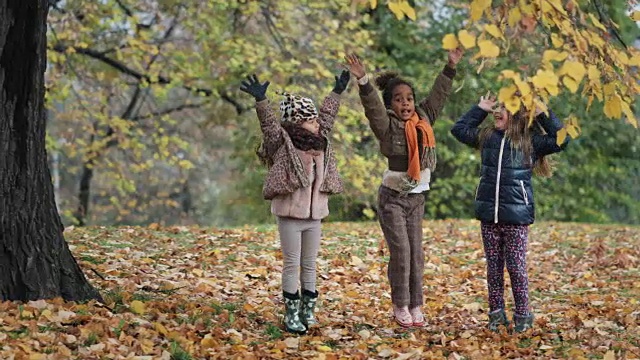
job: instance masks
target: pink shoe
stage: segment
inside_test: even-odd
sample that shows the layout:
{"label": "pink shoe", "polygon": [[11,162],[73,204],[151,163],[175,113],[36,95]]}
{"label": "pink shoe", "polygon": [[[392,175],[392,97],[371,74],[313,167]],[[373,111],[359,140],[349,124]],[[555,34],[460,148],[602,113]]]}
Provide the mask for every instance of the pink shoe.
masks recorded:
{"label": "pink shoe", "polygon": [[402,327],[406,327],[404,328],[411,327],[413,324],[413,320],[411,315],[408,310],[408,307],[401,307],[399,308],[394,305],[393,308],[394,318],[396,322],[397,323]]}
{"label": "pink shoe", "polygon": [[423,314],[419,306],[415,307],[410,310],[410,314],[412,318],[412,325],[415,327],[422,327],[426,324],[425,319]]}

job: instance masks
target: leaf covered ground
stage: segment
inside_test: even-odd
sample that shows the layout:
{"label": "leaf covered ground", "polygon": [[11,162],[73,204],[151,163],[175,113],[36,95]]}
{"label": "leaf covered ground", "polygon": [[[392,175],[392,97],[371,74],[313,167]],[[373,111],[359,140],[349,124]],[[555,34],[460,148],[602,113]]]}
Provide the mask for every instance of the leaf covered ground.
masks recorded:
{"label": "leaf covered ground", "polygon": [[[535,328],[523,335],[495,334],[485,330],[487,315],[483,254],[477,221],[425,221],[424,245],[427,252],[424,288],[428,325],[423,329],[400,330],[390,318],[390,297],[386,274],[387,249],[382,244],[380,227],[374,223],[324,223],[324,238],[318,265],[320,301],[317,313],[321,325],[302,337],[284,333],[280,324],[283,306],[280,287],[281,258],[275,226],[228,229],[137,227],[68,229],[65,235],[76,257],[93,284],[100,289],[106,303],[73,304],[55,300],[24,303],[0,302],[0,359],[202,359],[301,358],[308,359],[427,358],[470,359],[511,358],[640,359],[640,228],[634,227],[560,223],[537,223],[530,229],[529,264],[531,303],[536,315]],[[512,303],[507,280],[506,299],[510,315]]]}

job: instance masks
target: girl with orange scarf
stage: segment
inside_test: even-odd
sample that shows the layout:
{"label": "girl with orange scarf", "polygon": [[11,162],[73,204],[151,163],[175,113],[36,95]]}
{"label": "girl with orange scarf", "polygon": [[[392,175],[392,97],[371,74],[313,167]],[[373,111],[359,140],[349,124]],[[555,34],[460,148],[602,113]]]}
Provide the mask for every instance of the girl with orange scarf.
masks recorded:
{"label": "girl with orange scarf", "polygon": [[436,168],[436,142],[432,126],[439,115],[451,91],[455,68],[462,56],[462,51],[458,49],[449,52],[448,63],[435,80],[429,95],[416,106],[414,89],[411,83],[392,72],[384,73],[376,77],[375,83],[382,92],[382,100],[371,84],[362,62],[354,53],[346,56],[347,66],[359,82],[359,94],[370,126],[380,145],[381,153],[388,159],[388,167],[385,171],[379,188],[377,214],[390,254],[388,269],[394,319],[401,327],[422,327],[426,323],[421,308],[423,304],[423,288],[424,252],[422,244],[423,235],[422,224],[425,203],[424,192],[429,190],[431,172]]}

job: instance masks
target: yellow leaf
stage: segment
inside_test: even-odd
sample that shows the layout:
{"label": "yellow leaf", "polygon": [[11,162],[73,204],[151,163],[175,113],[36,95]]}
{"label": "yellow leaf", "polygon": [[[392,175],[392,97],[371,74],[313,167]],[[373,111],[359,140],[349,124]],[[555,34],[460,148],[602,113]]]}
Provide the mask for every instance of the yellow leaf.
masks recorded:
{"label": "yellow leaf", "polygon": [[369,0],[370,7],[371,9],[375,9],[377,6],[377,0]]}
{"label": "yellow leaf", "polygon": [[617,57],[621,64],[622,63],[624,65],[629,65],[630,60],[629,59],[628,55],[624,52],[617,52],[618,57]]}
{"label": "yellow leaf", "polygon": [[557,145],[559,145],[563,144],[567,136],[567,131],[565,127],[564,127],[558,131],[557,134]]}
{"label": "yellow leaf", "polygon": [[488,24],[484,26],[485,31],[486,31],[494,37],[497,38],[503,39],[504,37],[502,32],[500,28],[494,24]]}
{"label": "yellow leaf", "polygon": [[166,336],[168,335],[168,331],[161,323],[155,322],[153,324],[156,331],[164,336]]}
{"label": "yellow leaf", "polygon": [[566,60],[563,65],[559,72],[560,76],[566,74],[572,77],[578,84],[581,82],[587,71],[587,70],[581,62]]}
{"label": "yellow leaf", "polygon": [[476,37],[475,35],[470,33],[466,30],[460,30],[458,34],[458,40],[459,38],[461,44],[467,49],[472,48],[476,46]]}
{"label": "yellow leaf", "polygon": [[513,27],[521,21],[522,16],[519,8],[515,7],[509,11],[508,18],[508,23],[509,27]]}
{"label": "yellow leaf", "polygon": [[211,335],[212,334],[206,334],[200,343],[201,347],[205,349],[214,348],[217,346],[217,342],[216,341]]}
{"label": "yellow leaf", "polygon": [[622,101],[619,95],[615,93],[615,95],[610,97],[605,101],[604,112],[607,117],[612,118],[620,118],[622,115]]}
{"label": "yellow leaf", "polygon": [[146,310],[145,308],[145,304],[142,302],[138,300],[135,300],[131,302],[130,306],[129,306],[132,311],[133,312],[137,314],[142,315],[144,314]]}
{"label": "yellow leaf", "polygon": [[520,110],[522,104],[520,98],[515,96],[508,99],[504,102],[506,108],[510,113],[514,114]]}
{"label": "yellow leaf", "polygon": [[416,20],[416,13],[414,8],[410,5],[408,1],[402,1],[399,6],[400,6],[401,11],[409,18],[414,21]]}
{"label": "yellow leaf", "polygon": [[518,88],[520,92],[522,97],[526,97],[530,95],[532,91],[530,84],[524,81],[521,81],[519,78],[515,80],[515,83]]}
{"label": "yellow leaf", "polygon": [[631,19],[634,21],[640,21],[640,11],[634,11],[631,15]]}
{"label": "yellow leaf", "polygon": [[559,48],[564,44],[564,40],[561,38],[555,33],[554,32],[551,36],[552,43],[554,47]]}
{"label": "yellow leaf", "polygon": [[478,42],[478,45],[480,49],[480,55],[484,57],[493,58],[498,57],[500,53],[500,51],[499,47],[489,40],[483,40]]}
{"label": "yellow leaf", "polygon": [[501,76],[508,79],[513,79],[515,80],[516,78],[519,79],[519,75],[512,70],[505,70],[501,71]]}
{"label": "yellow leaf", "polygon": [[565,86],[569,89],[571,93],[576,93],[578,89],[578,84],[575,80],[568,76],[564,76],[562,80]]}
{"label": "yellow leaf", "polygon": [[448,34],[443,37],[442,42],[443,46],[442,44],[443,49],[450,50],[451,50],[455,49],[459,47],[459,43],[455,35],[456,34]]}
{"label": "yellow leaf", "polygon": [[511,86],[503,87],[501,88],[498,94],[498,100],[501,102],[505,102],[509,100],[510,98],[514,97],[517,90],[518,90],[516,86],[514,85],[509,85]]}
{"label": "yellow leaf", "polygon": [[331,347],[324,345],[319,345],[315,348],[319,351],[322,352],[330,352],[332,350]]}
{"label": "yellow leaf", "polygon": [[568,53],[564,52],[565,51],[560,52],[556,50],[545,50],[543,54],[543,59],[545,62],[556,61],[562,61],[566,59],[568,55]]}
{"label": "yellow leaf", "polygon": [[403,19],[405,14],[404,13],[401,8],[399,3],[393,2],[389,2],[388,5],[389,10],[395,15],[398,20],[402,20]]}
{"label": "yellow leaf", "polygon": [[631,109],[629,104],[625,101],[622,101],[621,108],[622,106],[622,110],[626,116],[627,120],[630,124],[636,128],[638,128],[638,123],[634,113]]}
{"label": "yellow leaf", "polygon": [[588,68],[588,77],[592,82],[599,81],[600,77],[600,72],[597,67],[598,66],[593,65],[589,65]]}
{"label": "yellow leaf", "polygon": [[637,53],[633,55],[629,61],[629,65],[632,66],[640,66],[640,54],[637,54]]}
{"label": "yellow leaf", "polygon": [[559,91],[558,86],[558,82],[559,80],[557,76],[553,71],[547,70],[538,70],[537,74],[531,79],[534,86],[539,89],[544,89],[554,96],[557,95]]}
{"label": "yellow leaf", "polygon": [[473,0],[471,3],[470,8],[471,18],[474,22],[482,18],[482,16],[486,9],[488,9],[491,5],[491,0]]}
{"label": "yellow leaf", "polygon": [[605,97],[609,97],[614,95],[615,93],[616,95],[616,84],[615,82],[611,82],[606,84],[603,86],[603,89]]}
{"label": "yellow leaf", "polygon": [[578,137],[579,133],[578,134],[578,129],[575,125],[571,124],[567,126],[566,127],[567,134],[572,138],[575,139]]}
{"label": "yellow leaf", "polygon": [[592,23],[598,28],[606,32],[607,30],[604,26],[593,14],[589,13],[589,17]]}

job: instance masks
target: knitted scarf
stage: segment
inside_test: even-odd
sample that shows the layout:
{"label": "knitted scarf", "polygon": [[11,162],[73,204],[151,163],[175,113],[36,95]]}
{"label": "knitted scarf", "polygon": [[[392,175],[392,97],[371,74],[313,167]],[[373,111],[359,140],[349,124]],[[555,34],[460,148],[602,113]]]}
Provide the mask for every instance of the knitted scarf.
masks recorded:
{"label": "knitted scarf", "polygon": [[[408,156],[409,164],[407,172],[408,176],[415,181],[420,181],[420,153],[427,149],[425,156],[428,156],[427,165],[432,171],[435,167],[435,149],[436,145],[434,132],[433,129],[428,121],[421,121],[417,113],[414,112],[413,116],[405,122],[405,133],[408,149]],[[423,148],[419,150],[418,133],[417,129],[421,130],[420,133],[422,138],[421,140]]]}

